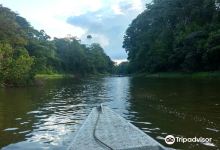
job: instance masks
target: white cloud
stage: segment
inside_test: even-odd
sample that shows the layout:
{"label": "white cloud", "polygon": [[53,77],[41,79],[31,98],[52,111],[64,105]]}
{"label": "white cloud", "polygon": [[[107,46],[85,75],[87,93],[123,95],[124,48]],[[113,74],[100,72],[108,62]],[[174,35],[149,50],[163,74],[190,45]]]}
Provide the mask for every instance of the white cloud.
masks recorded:
{"label": "white cloud", "polygon": [[98,42],[99,40],[99,44],[100,43],[102,47],[106,47],[109,46],[110,42],[109,44],[109,39],[104,35],[98,34],[100,35],[96,34],[93,34],[93,38],[95,38]]}
{"label": "white cloud", "polygon": [[[17,12],[24,17],[38,30],[43,29],[52,37],[64,37],[68,34],[79,37],[83,40],[86,40],[86,35],[93,34],[93,38],[94,42],[99,42],[105,49],[108,55],[114,59],[123,59],[127,57],[126,53],[122,48],[123,35],[126,29],[131,22],[144,8],[145,0],[18,0],[0,0],[0,3],[4,6],[8,7]],[[71,21],[70,22],[71,18],[78,18],[77,22]]]}
{"label": "white cloud", "polygon": [[114,5],[111,7],[114,13],[118,15],[124,15],[124,14],[120,8],[119,5]]}
{"label": "white cloud", "polygon": [[88,12],[81,15],[76,16],[72,16],[68,18],[68,21],[71,25],[80,27],[87,30],[83,36],[82,34],[82,41],[86,41],[86,36],[90,33],[93,37],[93,42],[97,42],[101,44],[104,48],[106,52],[111,58],[119,60],[120,59],[125,59],[127,56],[126,52],[122,49],[123,37],[124,34],[128,26],[135,17],[144,9],[144,5],[141,0],[112,0],[107,3],[108,4],[105,3],[102,8],[96,11],[92,12]]}
{"label": "white cloud", "polygon": [[129,60],[125,59],[115,59],[117,60],[113,60],[116,64],[117,65],[121,64],[123,62],[127,62]]}
{"label": "white cloud", "polygon": [[143,1],[139,0],[132,0],[133,9],[140,11],[142,11],[145,7],[145,3]]}
{"label": "white cloud", "polygon": [[3,5],[8,7],[17,12],[22,16],[26,18],[33,26],[39,30],[44,29],[50,36],[55,37],[63,37],[67,35],[68,34],[76,35],[76,36],[80,37],[86,32],[82,28],[73,26],[65,22],[69,16],[75,15],[74,16],[83,14],[83,13],[96,11],[102,7],[102,1],[100,0],[79,0],[81,1],[75,0],[46,0],[48,1],[42,0],[33,1],[27,0],[19,0],[19,2],[16,0],[2,0],[1,2]]}

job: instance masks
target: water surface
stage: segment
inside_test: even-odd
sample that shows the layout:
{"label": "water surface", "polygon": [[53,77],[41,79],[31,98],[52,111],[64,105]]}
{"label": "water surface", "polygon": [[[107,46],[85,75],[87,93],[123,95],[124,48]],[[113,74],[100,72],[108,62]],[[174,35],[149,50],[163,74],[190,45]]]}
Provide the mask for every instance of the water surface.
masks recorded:
{"label": "water surface", "polygon": [[40,149],[66,149],[72,138],[75,132],[80,126],[93,107],[97,106],[101,103],[108,106],[125,118],[130,121],[159,142],[166,146],[164,139],[165,136],[170,134],[176,136],[189,138],[190,137],[202,137],[213,138],[212,142],[206,143],[176,143],[170,147],[182,149],[195,149],[199,150],[206,149],[220,149],[220,81],[216,80],[168,79],[152,79],[125,77],[104,77],[102,78],[93,78],[77,80],[57,80],[49,81],[43,86],[39,87],[17,88],[12,88],[0,89],[0,148],[4,147],[8,148],[25,149],[35,148]]}

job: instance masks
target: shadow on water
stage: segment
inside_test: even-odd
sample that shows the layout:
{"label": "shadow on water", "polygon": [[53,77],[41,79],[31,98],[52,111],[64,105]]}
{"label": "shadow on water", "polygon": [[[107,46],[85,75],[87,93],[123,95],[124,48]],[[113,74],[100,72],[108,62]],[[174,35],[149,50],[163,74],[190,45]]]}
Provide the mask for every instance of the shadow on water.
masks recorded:
{"label": "shadow on water", "polygon": [[220,121],[219,117],[220,113],[220,95],[219,90],[220,86],[219,81],[205,80],[176,79],[156,79],[132,78],[131,96],[130,105],[132,110],[138,112],[134,120],[134,124],[135,124],[147,133],[154,137],[164,145],[166,145],[164,141],[164,137],[170,134],[176,136],[189,138],[192,137],[198,137],[213,138],[212,143],[176,143],[171,146],[175,148],[190,149],[216,149],[220,144],[220,134],[219,129],[220,125]]}
{"label": "shadow on water", "polygon": [[105,77],[103,78],[93,78],[77,80],[58,80],[50,81],[45,85],[41,87],[18,88],[0,89],[0,140],[0,148],[11,144],[8,148],[24,149],[41,148],[65,149],[69,144],[75,132],[80,126],[93,107],[101,103],[110,107],[164,145],[167,146],[164,142],[164,137],[169,134],[176,136],[191,137],[209,137],[214,139],[211,143],[176,143],[171,147],[185,149],[215,149],[220,147],[219,139],[220,135],[220,92],[220,82],[211,80],[169,79],[152,79],[121,77]]}

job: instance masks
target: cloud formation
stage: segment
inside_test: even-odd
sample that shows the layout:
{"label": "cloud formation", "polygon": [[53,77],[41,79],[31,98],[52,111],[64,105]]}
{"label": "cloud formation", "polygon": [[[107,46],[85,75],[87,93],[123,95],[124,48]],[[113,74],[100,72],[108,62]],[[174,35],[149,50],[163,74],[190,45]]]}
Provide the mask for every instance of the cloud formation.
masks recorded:
{"label": "cloud formation", "polygon": [[97,42],[101,44],[105,49],[108,55],[112,58],[117,60],[118,59],[125,59],[127,56],[125,52],[122,48],[123,36],[126,30],[126,29],[131,22],[144,8],[144,2],[141,0],[129,0],[131,1],[125,0],[121,0],[119,1],[115,1],[111,3],[106,5],[100,9],[96,11],[92,12],[88,12],[81,15],[69,17],[67,21],[69,24],[83,28],[86,32],[85,33],[82,37],[82,41],[86,41],[86,35],[90,34],[91,35],[93,36],[92,42]]}
{"label": "cloud formation", "polygon": [[[0,3],[16,12],[27,19],[35,28],[39,30],[43,29],[52,37],[57,37],[59,38],[64,37],[68,34],[79,37],[82,41],[87,43],[96,42],[100,43],[105,49],[105,52],[113,59],[125,59],[128,57],[122,47],[123,36],[126,29],[133,19],[144,9],[145,3],[152,0],[79,0],[38,0],[34,1],[26,0],[19,0],[19,2],[16,0],[1,0]],[[90,33],[93,37],[91,41],[86,40],[86,36]]]}
{"label": "cloud formation", "polygon": [[86,32],[82,29],[82,28],[71,25],[66,22],[67,18],[70,16],[74,16],[83,14],[87,12],[91,12],[96,11],[102,8],[102,0],[68,0],[32,0],[34,1],[26,0],[19,0],[19,2],[16,0],[1,0],[0,3],[16,12],[27,19],[35,28],[39,30],[43,29],[52,37],[60,37],[58,38],[64,37],[68,34],[70,34],[75,36],[82,37],[80,36]]}

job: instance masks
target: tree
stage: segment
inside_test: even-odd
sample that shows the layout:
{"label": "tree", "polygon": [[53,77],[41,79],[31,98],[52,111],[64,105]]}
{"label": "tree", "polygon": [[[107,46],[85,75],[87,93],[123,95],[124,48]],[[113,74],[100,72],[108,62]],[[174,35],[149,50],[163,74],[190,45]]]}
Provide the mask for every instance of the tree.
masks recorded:
{"label": "tree", "polygon": [[31,73],[30,75],[31,68],[33,64],[33,58],[29,57],[29,56],[26,50],[21,48],[15,50],[8,44],[7,43],[5,44],[0,43],[0,76],[1,76],[0,80],[6,85],[23,85],[27,83],[31,78]]}
{"label": "tree", "polygon": [[[78,38],[70,35],[65,38],[55,38],[51,40],[49,35],[43,30],[38,31],[32,27],[26,19],[20,16],[9,9],[0,5],[0,84],[15,86],[24,85],[31,81],[37,73],[52,73],[56,72],[61,73],[67,73],[83,75],[94,73],[103,73],[112,71],[113,63],[109,57],[105,54],[103,48],[98,44],[93,44],[90,46],[83,45]],[[92,36],[88,34],[88,38],[92,38]]]}
{"label": "tree", "polygon": [[218,44],[210,44],[214,41],[218,41],[218,31],[220,23],[220,15],[219,2],[214,0],[184,0],[186,1],[178,0],[154,0],[151,4],[147,4],[145,10],[133,20],[126,31],[124,38],[123,46],[128,54],[129,65],[132,72],[149,72],[172,71],[190,71],[219,70],[218,48]]}

